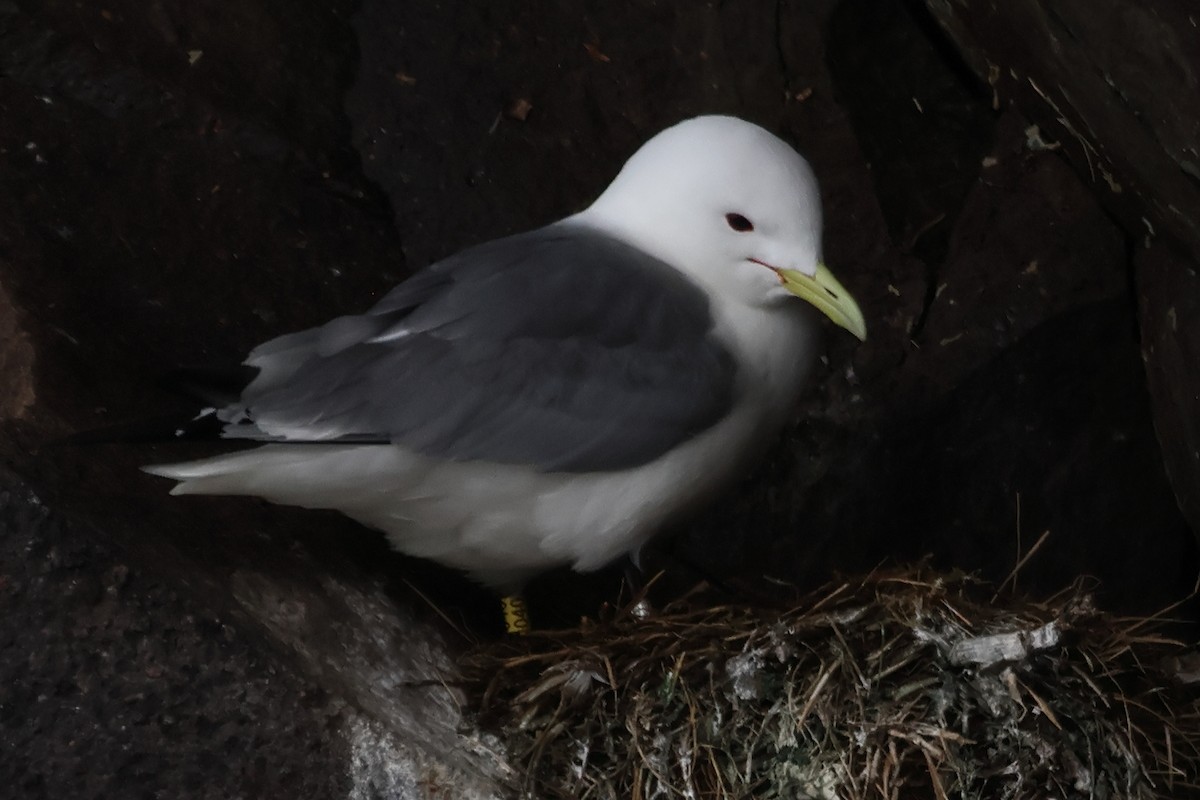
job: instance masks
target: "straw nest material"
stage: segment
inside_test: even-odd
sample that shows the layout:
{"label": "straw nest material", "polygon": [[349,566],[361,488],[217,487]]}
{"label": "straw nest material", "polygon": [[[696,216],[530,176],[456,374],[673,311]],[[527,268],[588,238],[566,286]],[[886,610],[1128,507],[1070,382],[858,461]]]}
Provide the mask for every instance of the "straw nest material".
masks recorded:
{"label": "straw nest material", "polygon": [[1147,798],[1200,796],[1200,701],[1194,656],[1164,633],[1163,620],[1119,618],[1100,613],[1080,585],[1040,603],[1001,596],[965,575],[943,575],[922,567],[829,586],[786,611],[730,606],[699,608],[693,597],[642,619],[627,613],[571,631],[536,632],[473,654],[465,668],[481,703],[483,721],[501,733],[522,776],[521,795],[542,798],[687,798],[937,798]]}

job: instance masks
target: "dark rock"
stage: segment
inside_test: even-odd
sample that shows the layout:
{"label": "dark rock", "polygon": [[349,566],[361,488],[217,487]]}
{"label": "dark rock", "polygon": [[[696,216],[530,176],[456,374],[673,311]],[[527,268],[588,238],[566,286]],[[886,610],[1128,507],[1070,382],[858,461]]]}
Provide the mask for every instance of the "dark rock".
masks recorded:
{"label": "dark rock", "polygon": [[[392,280],[379,265],[403,269],[387,210],[359,173],[339,104],[353,51],[346,4],[331,19],[328,5],[276,14],[263,4],[238,9],[235,21],[215,6],[202,14],[195,4],[158,4],[148,20],[140,4],[116,3],[78,13],[71,4],[38,5],[35,14],[0,5],[0,155],[6,180],[0,186],[0,283],[5,303],[0,363],[14,390],[4,396],[0,457],[56,509],[87,520],[100,543],[121,552],[120,567],[69,544],[65,527],[30,533],[25,516],[15,518],[10,539],[36,534],[48,549],[25,578],[19,549],[6,550],[2,563],[23,603],[39,604],[65,637],[38,643],[23,636],[5,652],[5,664],[17,666],[26,652],[36,655],[31,680],[61,683],[75,674],[91,688],[94,718],[114,720],[72,770],[54,769],[78,735],[69,713],[22,718],[5,732],[4,750],[22,754],[11,766],[47,764],[52,772],[32,779],[31,795],[118,796],[143,790],[180,796],[330,796],[373,787],[386,796],[451,782],[467,797],[488,785],[478,764],[495,760],[455,731],[460,715],[443,688],[444,644],[427,622],[389,616],[397,590],[383,578],[395,564],[378,541],[351,526],[346,545],[324,531],[315,535],[317,557],[288,532],[271,540],[249,503],[228,515],[223,504],[167,508],[160,486],[138,475],[137,463],[168,457],[137,448],[73,448],[52,443],[64,433],[180,406],[154,382],[172,364],[236,361],[255,340],[318,320],[348,301],[360,307]],[[92,663],[104,651],[119,661],[113,670],[170,682],[176,698],[168,703],[148,687],[126,690]],[[260,664],[287,664],[292,694],[265,692],[243,674]],[[175,759],[160,727],[169,716],[171,729],[216,759],[200,766]],[[80,619],[74,608],[97,601],[126,615],[116,639],[105,638],[106,625]],[[304,713],[288,707],[297,694],[322,693],[318,739],[305,734]],[[230,782],[259,775],[244,786],[215,782],[212,795],[183,783],[231,761]],[[149,578],[175,588],[140,602],[123,587]],[[379,642],[388,620],[403,619],[405,634],[426,646],[404,648],[400,636]],[[288,630],[280,628],[280,606],[305,609]],[[235,625],[244,647],[226,651],[218,644]],[[374,553],[356,563],[344,555],[360,544]],[[364,678],[317,688],[323,675]],[[313,571],[313,559],[348,567]],[[13,614],[14,634],[29,617]],[[189,65],[189,48],[205,54]]]}
{"label": "dark rock", "polygon": [[1149,386],[1154,400],[1154,420],[1169,476],[1181,509],[1195,531],[1200,532],[1200,279],[1196,262],[1161,241],[1138,251],[1136,258],[1142,352]]}
{"label": "dark rock", "polygon": [[928,0],[927,5],[971,67],[994,87],[997,103],[1014,103],[1042,129],[1030,133],[1065,155],[1134,239],[1166,236],[1167,242],[1138,257],[1140,319],[1156,424],[1167,458],[1176,495],[1194,530],[1200,535],[1200,484],[1191,454],[1200,451],[1200,435],[1193,421],[1200,417],[1200,375],[1179,358],[1200,335],[1200,319],[1176,288],[1190,288],[1186,276],[1200,265],[1200,51],[1196,45],[1197,15],[1190,3],[1169,0],[1132,4],[1111,0],[1020,0],[1010,3]]}
{"label": "dark rock", "polygon": [[1124,298],[1085,306],[1051,319],[971,376],[924,420],[918,420],[883,447],[883,474],[870,476],[874,506],[856,526],[854,509],[839,514],[844,542],[863,529],[905,544],[912,556],[932,552],[939,564],[977,571],[999,583],[1044,532],[1050,533],[1039,553],[1019,571],[1020,586],[1035,593],[1084,575],[1099,579],[1099,599],[1103,606],[1133,613],[1152,613],[1188,595],[1197,571],[1196,548],[1186,524],[1176,513],[1149,417],[1149,399],[1134,336],[1134,310]]}
{"label": "dark rock", "polygon": [[902,397],[894,399],[888,410],[902,414],[908,409],[923,409],[955,388],[961,380],[1046,321],[1073,308],[1127,293],[1127,245],[1123,234],[1060,157],[1027,149],[1024,118],[1008,111],[999,119],[994,144],[958,211],[943,261],[930,265],[931,286],[920,316],[910,322],[912,349],[898,377]]}
{"label": "dark rock", "polygon": [[1196,148],[1200,121],[1200,49],[1194,45],[1198,21],[1193,5],[1181,0],[1158,0],[1134,4],[1113,0],[1019,0],[1002,4],[969,0],[927,0],[926,4],[951,37],[968,64],[995,89],[998,104],[1015,102],[1033,121],[1045,127],[1043,137],[1067,154],[1085,179],[1125,219],[1131,230],[1145,230],[1143,218],[1157,231],[1170,231],[1183,242],[1193,258],[1200,258],[1200,159]]}
{"label": "dark rock", "polygon": [[[296,676],[277,673],[255,645],[203,612],[197,615],[170,585],[144,573],[104,590],[100,576],[120,573],[117,556],[96,530],[51,511],[25,486],[0,471],[0,584],[3,588],[4,613],[0,615],[0,679],[5,687],[0,706],[0,777],[8,797],[128,797],[165,794],[193,798],[257,797],[276,798],[344,796],[350,788],[342,730],[355,714]],[[231,745],[230,730],[240,730],[253,738],[239,747]]]}
{"label": "dark rock", "polygon": [[[764,573],[796,581],[924,551],[1004,577],[1016,554],[1013,497],[1022,493],[1022,544],[1050,527],[1046,564],[1023,573],[1022,584],[1052,586],[1084,570],[1104,575],[1118,603],[1159,563],[1163,597],[1186,579],[1190,563],[1147,422],[1128,293],[1129,243],[1055,151],[1031,151],[1022,113],[999,114],[908,3],[823,2],[804,4],[564,4],[246,3],[109,0],[100,7],[59,1],[0,4],[0,449],[7,494],[0,552],[0,593],[13,607],[1,623],[3,676],[14,689],[0,705],[4,776],[19,796],[488,796],[505,773],[501,757],[462,723],[447,677],[468,637],[496,632],[491,598],[445,571],[390,554],[379,536],[330,514],[294,512],[234,498],[171,499],[138,465],[200,454],[173,446],[62,446],[53,442],[68,432],[188,409],[155,381],[172,366],[235,362],[259,340],[362,307],[413,269],[469,243],[545,222],[587,204],[644,138],[680,117],[703,112],[738,113],[781,133],[810,157],[821,180],[827,220],[826,259],[861,300],[872,326],[866,346],[832,335],[820,383],[797,408],[802,421],[759,469],[678,540],[689,561],[713,561],[758,591]],[[617,591],[604,575],[588,599],[572,574],[547,595],[556,610],[588,615]],[[1158,303],[1189,288],[1187,273],[1146,260],[1140,285]],[[1149,372],[1173,386],[1191,352],[1162,337]],[[1141,311],[1146,326],[1166,320],[1152,303]]]}

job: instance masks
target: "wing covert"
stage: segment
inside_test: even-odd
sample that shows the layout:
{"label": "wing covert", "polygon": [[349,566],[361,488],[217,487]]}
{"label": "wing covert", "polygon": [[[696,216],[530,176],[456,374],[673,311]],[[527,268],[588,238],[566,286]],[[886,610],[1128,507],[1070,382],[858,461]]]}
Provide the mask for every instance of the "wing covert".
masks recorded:
{"label": "wing covert", "polygon": [[622,469],[648,462],[721,419],[733,402],[735,367],[731,354],[714,338],[707,295],[681,273],[623,242],[588,228],[561,224],[481,245],[439,262],[394,289],[365,314],[339,318],[321,327],[272,340],[254,350],[246,362],[261,369],[238,403],[221,410],[227,437],[269,441],[392,442],[432,457],[535,465],[539,469],[577,472]]}

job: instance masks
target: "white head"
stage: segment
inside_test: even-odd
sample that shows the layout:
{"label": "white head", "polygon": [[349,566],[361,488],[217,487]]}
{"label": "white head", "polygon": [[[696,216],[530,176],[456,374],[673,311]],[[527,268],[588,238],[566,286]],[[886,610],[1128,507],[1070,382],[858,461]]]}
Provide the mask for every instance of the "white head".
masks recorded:
{"label": "white head", "polygon": [[821,264],[821,209],[816,179],[807,162],[785,142],[757,125],[728,116],[704,116],[683,121],[651,138],[632,156],[606,190],[579,218],[609,231],[688,274],[717,296],[753,307],[772,307],[803,297],[860,337],[866,334],[856,305]]}

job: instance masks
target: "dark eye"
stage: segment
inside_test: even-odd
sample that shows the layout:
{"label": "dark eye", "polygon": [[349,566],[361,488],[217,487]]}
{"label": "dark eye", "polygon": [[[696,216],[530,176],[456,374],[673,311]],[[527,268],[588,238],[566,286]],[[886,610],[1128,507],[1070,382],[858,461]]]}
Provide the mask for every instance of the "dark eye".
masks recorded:
{"label": "dark eye", "polygon": [[739,232],[748,232],[753,231],[754,227],[751,221],[743,215],[736,213],[727,213],[725,216],[726,221],[733,230]]}

